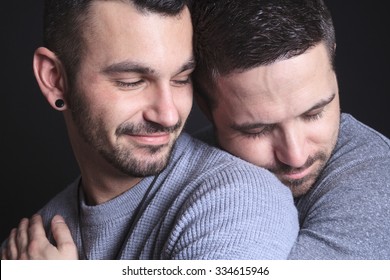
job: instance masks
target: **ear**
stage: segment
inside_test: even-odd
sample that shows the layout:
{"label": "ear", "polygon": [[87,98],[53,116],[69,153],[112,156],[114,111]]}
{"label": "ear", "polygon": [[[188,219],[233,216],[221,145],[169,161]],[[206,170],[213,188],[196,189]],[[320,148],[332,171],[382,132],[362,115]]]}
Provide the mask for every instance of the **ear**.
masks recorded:
{"label": "ear", "polygon": [[[37,81],[42,93],[52,107],[57,110],[62,111],[67,110],[66,93],[66,78],[62,63],[53,52],[46,48],[40,47],[35,51],[33,59],[33,70]],[[55,105],[55,102],[60,99],[65,100],[65,105],[60,108]]]}

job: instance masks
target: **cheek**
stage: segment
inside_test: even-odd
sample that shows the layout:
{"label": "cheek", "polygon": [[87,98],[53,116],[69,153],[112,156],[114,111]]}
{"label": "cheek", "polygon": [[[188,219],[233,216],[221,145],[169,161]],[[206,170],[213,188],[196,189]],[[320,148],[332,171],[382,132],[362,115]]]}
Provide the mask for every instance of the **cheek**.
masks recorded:
{"label": "cheek", "polygon": [[98,126],[111,136],[115,138],[115,134],[117,129],[125,124],[131,124],[136,125],[142,123],[142,114],[139,109],[141,103],[141,99],[125,98],[114,100],[112,97],[109,102],[104,102],[98,105],[97,103],[92,112],[96,126]]}
{"label": "cheek", "polygon": [[177,110],[178,110],[183,122],[187,119],[189,115],[192,108],[193,102],[193,94],[191,89],[180,94],[175,97],[175,102]]}
{"label": "cheek", "polygon": [[193,97],[192,84],[188,84],[187,86],[183,87],[176,88],[172,87],[171,97],[173,102],[174,108],[178,114],[182,123],[186,123],[185,122],[189,115],[191,111],[193,103]]}
{"label": "cheek", "polygon": [[254,138],[253,139],[249,138],[235,137],[237,138],[221,138],[221,136],[217,136],[221,139],[220,144],[223,149],[236,156],[255,165],[263,167],[273,161],[272,152],[272,146],[266,141]]}
{"label": "cheek", "polygon": [[327,146],[328,146],[334,142],[337,137],[337,133],[339,128],[339,116],[335,115],[331,115],[327,118],[323,119],[319,125],[318,126],[314,126],[311,131],[311,137],[314,141],[313,142]]}
{"label": "cheek", "polygon": [[314,151],[312,150],[311,152],[317,152],[321,150],[329,154],[332,150],[337,140],[338,133],[339,123],[338,119],[331,117],[333,118],[324,119],[320,125],[313,127],[310,131],[310,136],[308,136],[310,140],[309,142],[314,146]]}

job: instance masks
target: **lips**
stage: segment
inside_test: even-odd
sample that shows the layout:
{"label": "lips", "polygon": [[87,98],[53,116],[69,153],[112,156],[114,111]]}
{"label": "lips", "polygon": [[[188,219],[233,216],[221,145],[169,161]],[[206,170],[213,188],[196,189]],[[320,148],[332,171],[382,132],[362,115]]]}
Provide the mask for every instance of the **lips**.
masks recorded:
{"label": "lips", "polygon": [[283,172],[278,174],[281,179],[288,181],[300,180],[309,175],[313,165],[303,170],[301,169],[291,170],[288,172]]}
{"label": "lips", "polygon": [[309,173],[309,169],[305,169],[305,170],[298,172],[289,173],[281,175],[283,176],[283,177],[289,180],[298,180],[304,178]]}
{"label": "lips", "polygon": [[170,134],[168,133],[155,133],[153,134],[127,134],[127,137],[130,137],[134,141],[141,145],[154,145],[152,146],[164,145],[168,144],[170,140]]}

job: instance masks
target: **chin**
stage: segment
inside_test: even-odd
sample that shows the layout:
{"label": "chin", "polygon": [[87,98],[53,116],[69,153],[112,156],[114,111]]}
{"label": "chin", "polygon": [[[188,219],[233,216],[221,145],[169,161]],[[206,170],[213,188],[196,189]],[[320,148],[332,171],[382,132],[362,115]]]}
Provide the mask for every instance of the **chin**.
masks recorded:
{"label": "chin", "polygon": [[285,185],[289,187],[293,195],[293,197],[297,198],[302,196],[309,192],[315,182],[315,179],[309,178],[305,179],[307,180],[304,179],[292,181],[282,181]]}

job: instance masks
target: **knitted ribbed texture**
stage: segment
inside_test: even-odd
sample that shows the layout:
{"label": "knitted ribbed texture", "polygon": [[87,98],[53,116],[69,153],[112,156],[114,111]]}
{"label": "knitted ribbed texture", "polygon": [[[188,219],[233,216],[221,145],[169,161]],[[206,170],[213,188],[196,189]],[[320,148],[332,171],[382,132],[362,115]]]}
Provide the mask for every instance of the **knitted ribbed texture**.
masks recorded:
{"label": "knitted ribbed texture", "polygon": [[148,196],[140,217],[127,240],[131,217],[154,177],[145,178],[137,185],[113,200],[97,206],[88,206],[82,203],[83,245],[81,241],[77,211],[77,187],[79,178],[44,207],[41,211],[47,228],[54,214],[60,214],[64,216],[78,247],[81,258],[85,258],[82,244],[89,259],[113,259],[125,238],[125,245],[121,259],[286,259],[297,236],[298,228],[297,212],[289,189],[283,185],[269,172],[245,162],[222,151],[208,146],[184,133],[176,143],[169,165],[159,176]]}

